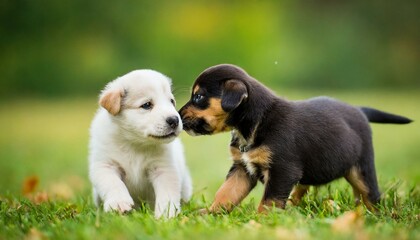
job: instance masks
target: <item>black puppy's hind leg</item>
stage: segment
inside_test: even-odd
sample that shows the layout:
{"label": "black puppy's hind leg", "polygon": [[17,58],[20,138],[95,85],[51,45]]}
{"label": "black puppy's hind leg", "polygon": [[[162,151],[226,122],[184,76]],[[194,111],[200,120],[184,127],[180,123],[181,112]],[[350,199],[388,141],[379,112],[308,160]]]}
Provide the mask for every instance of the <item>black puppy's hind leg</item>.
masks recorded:
{"label": "black puppy's hind leg", "polygon": [[369,156],[368,158],[361,162],[361,166],[354,166],[346,173],[345,178],[350,184],[352,186],[356,203],[359,204],[361,199],[368,209],[372,211],[376,211],[374,205],[379,202],[380,198],[380,193],[378,187],[376,175],[375,168],[372,154],[372,157]]}
{"label": "black puppy's hind leg", "polygon": [[381,196],[378,185],[375,167],[374,159],[373,146],[371,146],[369,152],[368,150],[368,154],[364,155],[365,157],[361,159],[360,168],[361,174],[369,191],[368,192],[368,200],[369,200],[371,204],[377,204],[380,200]]}

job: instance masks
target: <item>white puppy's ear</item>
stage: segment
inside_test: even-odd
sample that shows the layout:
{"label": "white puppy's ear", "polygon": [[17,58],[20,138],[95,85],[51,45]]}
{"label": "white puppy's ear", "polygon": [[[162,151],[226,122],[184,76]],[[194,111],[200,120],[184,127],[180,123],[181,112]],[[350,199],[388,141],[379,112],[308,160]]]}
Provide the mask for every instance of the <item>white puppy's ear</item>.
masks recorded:
{"label": "white puppy's ear", "polygon": [[120,112],[122,103],[122,100],[125,94],[124,87],[120,86],[114,82],[110,82],[112,83],[108,84],[101,94],[100,96],[99,103],[102,107],[106,109],[109,113],[115,116],[116,115]]}

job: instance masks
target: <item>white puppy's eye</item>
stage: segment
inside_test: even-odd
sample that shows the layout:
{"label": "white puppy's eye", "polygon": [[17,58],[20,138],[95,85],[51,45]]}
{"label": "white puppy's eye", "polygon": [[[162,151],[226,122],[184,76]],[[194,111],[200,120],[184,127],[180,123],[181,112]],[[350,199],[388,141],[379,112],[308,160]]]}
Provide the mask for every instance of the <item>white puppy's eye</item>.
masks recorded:
{"label": "white puppy's eye", "polygon": [[148,102],[147,102],[140,106],[140,108],[144,108],[142,109],[148,110],[152,109],[153,105],[150,101]]}
{"label": "white puppy's eye", "polygon": [[173,105],[175,106],[175,101],[176,100],[172,99],[170,100]]}

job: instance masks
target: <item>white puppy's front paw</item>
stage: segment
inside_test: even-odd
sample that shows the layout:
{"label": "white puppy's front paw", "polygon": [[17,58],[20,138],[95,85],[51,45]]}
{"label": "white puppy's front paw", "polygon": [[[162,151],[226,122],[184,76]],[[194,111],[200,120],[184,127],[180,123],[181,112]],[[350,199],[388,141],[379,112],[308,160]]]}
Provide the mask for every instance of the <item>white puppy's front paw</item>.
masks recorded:
{"label": "white puppy's front paw", "polygon": [[174,204],[170,204],[165,207],[161,208],[162,207],[157,207],[155,210],[155,218],[157,219],[162,217],[165,218],[172,218],[178,215],[180,207],[178,206],[177,208]]}
{"label": "white puppy's front paw", "polygon": [[104,201],[104,211],[107,212],[114,210],[114,211],[118,211],[119,213],[123,213],[131,211],[134,205],[134,202],[132,198],[130,197],[128,198],[111,198]]}

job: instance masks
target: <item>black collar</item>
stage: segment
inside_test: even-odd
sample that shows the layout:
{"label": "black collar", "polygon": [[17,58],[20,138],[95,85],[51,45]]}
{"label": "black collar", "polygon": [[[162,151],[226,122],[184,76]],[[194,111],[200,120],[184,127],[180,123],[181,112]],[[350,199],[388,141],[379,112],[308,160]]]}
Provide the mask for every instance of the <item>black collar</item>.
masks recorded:
{"label": "black collar", "polygon": [[239,148],[240,152],[243,153],[247,152],[251,149],[251,145],[240,145]]}

